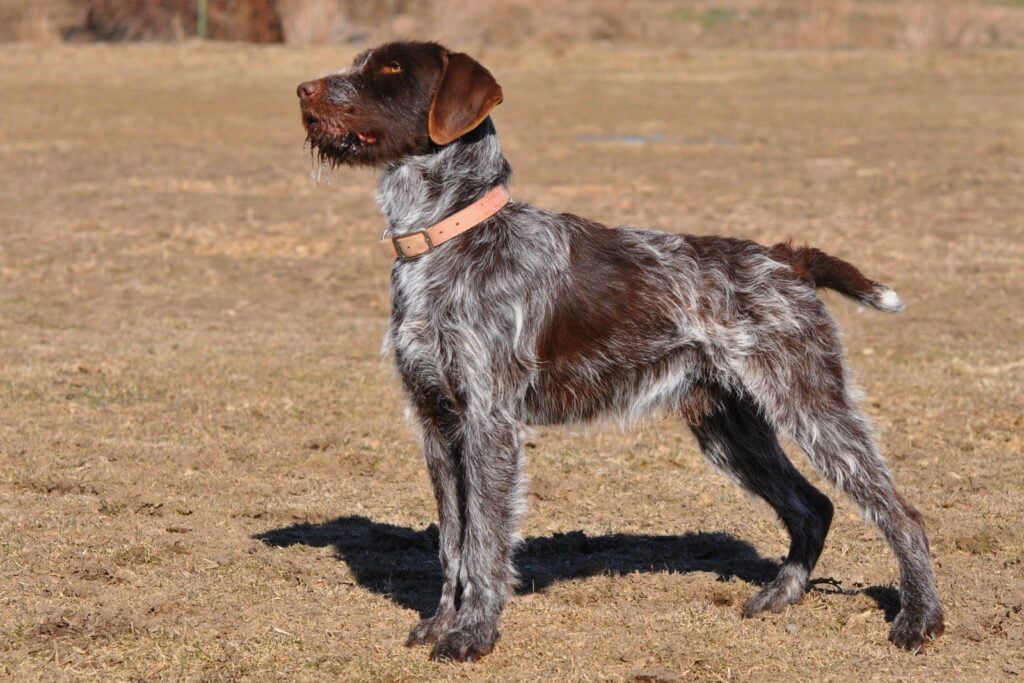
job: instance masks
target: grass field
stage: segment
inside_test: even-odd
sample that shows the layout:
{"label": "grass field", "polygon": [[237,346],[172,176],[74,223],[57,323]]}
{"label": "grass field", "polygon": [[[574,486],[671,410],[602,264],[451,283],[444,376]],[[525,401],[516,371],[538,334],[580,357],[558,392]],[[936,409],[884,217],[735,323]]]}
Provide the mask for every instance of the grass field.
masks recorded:
{"label": "grass field", "polygon": [[895,601],[896,564],[880,538],[844,498],[805,602],[780,615],[741,620],[739,608],[786,551],[785,534],[766,506],[744,496],[704,464],[686,430],[669,419],[633,431],[541,429],[527,443],[531,490],[520,563],[524,584],[503,618],[503,637],[493,655],[472,665],[432,664],[424,649],[403,649],[404,635],[439,591],[432,496],[389,361],[378,356],[388,310],[388,264],[378,251],[372,174],[345,170],[312,181],[293,87],[350,59],[341,49],[187,45],[182,46],[0,47],[0,672],[16,678],[275,679],[988,680],[1024,676],[1024,88],[1024,60],[1019,52],[695,52],[689,55],[571,50],[558,57],[508,52],[482,54],[506,91],[495,120],[516,173],[515,197],[609,222],[774,241],[802,240],[849,259],[901,293],[910,306],[901,317],[867,312],[829,294],[897,480],[926,517],[947,613],[947,634],[918,657],[899,652],[885,641]]}

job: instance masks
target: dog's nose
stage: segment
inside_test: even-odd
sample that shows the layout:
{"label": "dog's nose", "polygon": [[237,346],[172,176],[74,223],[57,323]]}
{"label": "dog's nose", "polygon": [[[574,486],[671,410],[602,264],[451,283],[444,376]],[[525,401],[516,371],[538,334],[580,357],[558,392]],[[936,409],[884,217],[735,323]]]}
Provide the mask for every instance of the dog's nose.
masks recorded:
{"label": "dog's nose", "polygon": [[306,100],[311,99],[317,95],[320,89],[320,83],[317,81],[307,81],[298,85],[297,92],[298,97],[302,100]]}

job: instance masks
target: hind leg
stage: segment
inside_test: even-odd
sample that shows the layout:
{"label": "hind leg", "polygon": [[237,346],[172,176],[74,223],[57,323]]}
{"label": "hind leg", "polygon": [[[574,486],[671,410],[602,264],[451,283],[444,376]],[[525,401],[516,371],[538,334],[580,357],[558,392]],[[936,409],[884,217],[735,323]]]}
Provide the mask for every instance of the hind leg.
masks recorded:
{"label": "hind leg", "polygon": [[710,463],[742,487],[762,498],[772,506],[784,524],[790,536],[789,552],[775,579],[756,594],[745,604],[743,615],[749,617],[763,611],[780,612],[787,606],[800,601],[805,592],[809,575],[818,560],[832,519],[833,507],[829,499],[806,480],[793,466],[779,445],[773,429],[759,413],[749,398],[723,394],[711,412],[690,424],[703,453]]}
{"label": "hind leg", "polygon": [[846,371],[838,335],[822,325],[816,337],[794,350],[792,358],[777,357],[749,363],[743,382],[751,390],[763,411],[805,451],[813,465],[823,476],[857,503],[867,518],[878,526],[897,558],[900,569],[901,610],[891,627],[890,640],[901,648],[917,651],[926,640],[936,638],[943,631],[943,614],[934,579],[931,557],[922,517],[896,490],[891,472],[878,451],[870,422],[856,404],[846,380]]}
{"label": "hind leg", "polygon": [[934,579],[931,556],[922,517],[896,490],[891,473],[878,451],[867,418],[854,406],[847,404],[836,410],[810,416],[795,427],[793,437],[824,476],[855,500],[867,518],[877,524],[897,558],[900,568],[900,587],[901,609],[892,626],[890,640],[899,647],[917,652],[926,639],[934,639],[943,631],[943,614]]}

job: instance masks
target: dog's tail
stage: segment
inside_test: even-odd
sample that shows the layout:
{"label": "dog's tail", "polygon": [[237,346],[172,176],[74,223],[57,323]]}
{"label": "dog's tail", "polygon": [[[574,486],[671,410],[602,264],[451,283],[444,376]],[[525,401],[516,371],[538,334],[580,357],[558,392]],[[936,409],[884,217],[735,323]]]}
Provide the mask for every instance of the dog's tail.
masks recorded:
{"label": "dog's tail", "polygon": [[904,310],[905,306],[897,293],[891,288],[866,277],[852,264],[810,246],[794,247],[789,243],[780,243],[771,248],[772,255],[781,261],[790,264],[799,276],[816,288],[826,288],[834,290],[864,305],[886,312],[895,313]]}

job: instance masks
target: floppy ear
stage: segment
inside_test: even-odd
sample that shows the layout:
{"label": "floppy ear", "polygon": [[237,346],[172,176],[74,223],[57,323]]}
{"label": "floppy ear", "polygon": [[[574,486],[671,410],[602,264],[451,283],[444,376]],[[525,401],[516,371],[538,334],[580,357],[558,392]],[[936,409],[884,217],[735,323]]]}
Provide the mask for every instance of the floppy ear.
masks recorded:
{"label": "floppy ear", "polygon": [[445,145],[472,130],[483,121],[493,108],[502,102],[503,97],[501,88],[488,70],[466,54],[460,53],[445,53],[444,58],[445,66],[440,84],[434,96],[428,116],[428,130],[430,138],[436,144]]}

